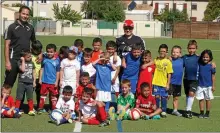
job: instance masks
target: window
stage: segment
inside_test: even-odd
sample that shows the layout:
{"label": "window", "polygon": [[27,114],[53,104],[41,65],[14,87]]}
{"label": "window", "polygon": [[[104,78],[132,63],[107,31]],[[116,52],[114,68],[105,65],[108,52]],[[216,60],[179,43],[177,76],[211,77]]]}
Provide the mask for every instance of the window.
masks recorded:
{"label": "window", "polygon": [[180,11],[183,11],[184,5],[182,4],[176,4],[176,9]]}
{"label": "window", "polygon": [[159,3],[158,10],[159,15],[163,10],[164,8],[165,10],[165,3]]}
{"label": "window", "polygon": [[41,3],[47,3],[47,0],[41,0]]}
{"label": "window", "polygon": [[191,10],[197,10],[197,3],[192,3],[191,8]]}

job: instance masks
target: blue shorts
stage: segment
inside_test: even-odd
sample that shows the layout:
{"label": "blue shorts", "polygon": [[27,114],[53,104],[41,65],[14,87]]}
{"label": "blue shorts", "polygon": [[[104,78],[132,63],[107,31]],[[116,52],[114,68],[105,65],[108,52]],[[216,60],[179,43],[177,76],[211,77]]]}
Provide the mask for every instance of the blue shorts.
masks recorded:
{"label": "blue shorts", "polygon": [[154,85],[153,88],[153,95],[154,95],[157,96],[155,95],[164,96],[168,96],[168,93],[165,87],[158,86]]}

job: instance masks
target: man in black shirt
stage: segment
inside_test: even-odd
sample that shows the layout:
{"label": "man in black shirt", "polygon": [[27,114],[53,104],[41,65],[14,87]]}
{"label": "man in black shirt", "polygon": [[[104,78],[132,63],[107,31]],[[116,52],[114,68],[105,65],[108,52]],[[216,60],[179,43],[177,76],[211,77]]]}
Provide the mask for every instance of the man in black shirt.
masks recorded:
{"label": "man in black shirt", "polygon": [[6,29],[4,36],[5,42],[5,64],[6,70],[5,75],[6,75],[4,83],[9,85],[12,86],[13,86],[15,81],[16,81],[17,75],[19,71],[17,64],[18,60],[20,60],[21,56],[21,52],[25,50],[30,50],[30,41],[32,41],[32,42],[36,40],[35,36],[35,32],[33,26],[28,23],[29,15],[30,11],[29,7],[25,6],[22,6],[19,10],[19,19],[18,19]]}
{"label": "man in black shirt", "polygon": [[142,39],[138,36],[133,35],[134,24],[132,20],[125,20],[123,27],[124,31],[125,34],[118,38],[116,38],[117,50],[118,54],[120,57],[124,56],[129,52],[131,51],[131,48],[134,44],[141,45],[143,51],[144,49],[145,51],[145,43],[143,39]]}

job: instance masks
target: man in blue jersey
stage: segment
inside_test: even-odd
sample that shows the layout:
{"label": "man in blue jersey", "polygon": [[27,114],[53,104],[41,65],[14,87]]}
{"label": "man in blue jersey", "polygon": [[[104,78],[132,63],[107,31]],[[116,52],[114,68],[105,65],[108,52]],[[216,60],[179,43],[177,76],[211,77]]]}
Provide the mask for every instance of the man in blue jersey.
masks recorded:
{"label": "man in blue jersey", "polygon": [[130,80],[131,84],[131,91],[134,95],[136,91],[136,87],[138,79],[140,65],[141,51],[141,46],[136,44],[132,46],[132,51],[127,54],[127,55],[123,57],[122,62],[122,66],[124,69],[122,75],[122,80],[125,79],[126,79]]}
{"label": "man in blue jersey", "polygon": [[168,92],[169,96],[173,95],[173,110],[172,114],[177,116],[181,116],[183,115],[179,113],[177,109],[178,109],[178,97],[181,96],[181,87],[182,83],[183,69],[183,59],[179,56],[181,56],[181,47],[176,45],[172,48],[171,55],[172,53],[172,61],[173,73],[171,77],[171,81],[169,90]]}
{"label": "man in blue jersey", "polygon": [[56,45],[54,44],[48,44],[46,47],[47,54],[45,58],[43,60],[39,77],[39,83],[41,84],[41,88],[40,92],[41,96],[40,101],[38,112],[38,114],[41,114],[43,111],[43,109],[46,97],[47,97],[48,91],[51,95],[50,100],[52,104],[52,110],[56,108],[57,99],[58,91],[58,85],[59,77],[60,65],[60,61],[59,59],[55,57],[56,47]]}

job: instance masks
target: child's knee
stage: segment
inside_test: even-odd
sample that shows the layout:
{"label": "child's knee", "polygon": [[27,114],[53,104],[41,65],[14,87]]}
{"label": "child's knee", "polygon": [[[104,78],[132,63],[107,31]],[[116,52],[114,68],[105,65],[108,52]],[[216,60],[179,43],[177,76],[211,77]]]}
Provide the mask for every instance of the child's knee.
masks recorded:
{"label": "child's knee", "polygon": [[81,122],[85,124],[88,124],[88,119],[83,118],[82,120],[81,118]]}

